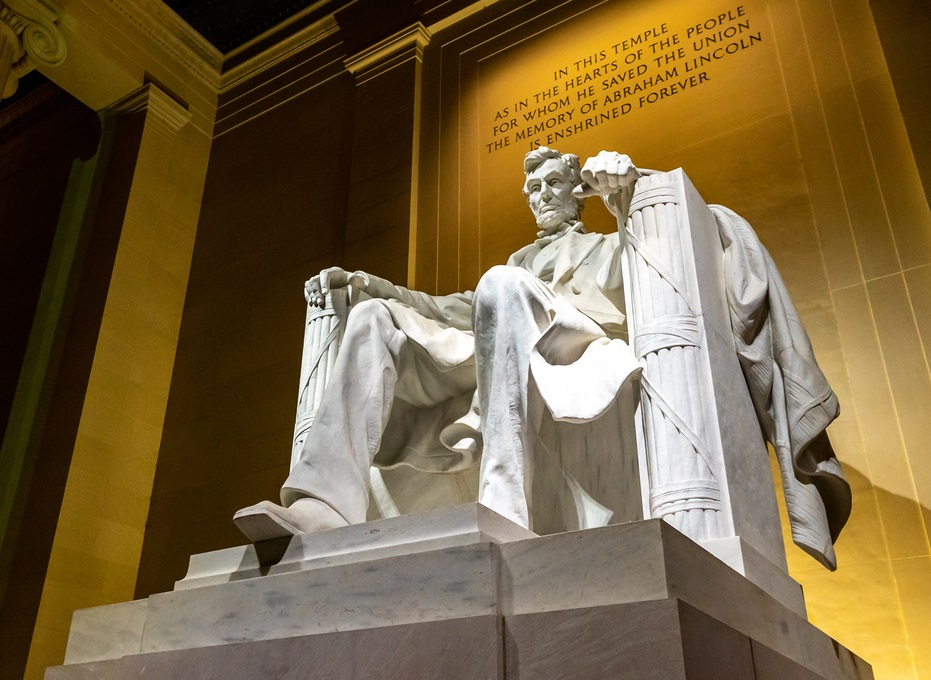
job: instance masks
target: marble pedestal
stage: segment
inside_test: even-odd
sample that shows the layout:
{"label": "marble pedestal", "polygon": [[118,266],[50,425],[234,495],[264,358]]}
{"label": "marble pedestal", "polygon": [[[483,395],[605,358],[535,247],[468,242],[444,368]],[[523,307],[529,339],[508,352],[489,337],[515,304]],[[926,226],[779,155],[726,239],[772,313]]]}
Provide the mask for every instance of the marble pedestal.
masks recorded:
{"label": "marble pedestal", "polygon": [[46,680],[150,678],[450,678],[543,678],[558,677],[663,679],[754,678],[855,680],[873,677],[868,665],[809,624],[804,617],[662,521],[651,520],[538,538],[480,506],[469,505],[416,516],[401,517],[289,540],[282,545],[239,548],[193,557],[191,570],[174,592],[152,595],[149,599],[75,612],[65,665],[48,669]]}

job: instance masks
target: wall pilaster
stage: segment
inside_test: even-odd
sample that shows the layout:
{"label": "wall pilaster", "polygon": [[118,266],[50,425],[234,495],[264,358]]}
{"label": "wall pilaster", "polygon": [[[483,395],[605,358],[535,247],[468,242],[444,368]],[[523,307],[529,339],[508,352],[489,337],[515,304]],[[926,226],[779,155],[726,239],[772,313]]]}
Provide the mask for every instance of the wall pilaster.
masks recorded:
{"label": "wall pilaster", "polygon": [[418,184],[418,161],[420,149],[421,100],[423,51],[430,39],[430,33],[420,22],[398,32],[345,60],[346,68],[354,75],[356,86],[355,116],[345,250],[347,266],[376,273],[400,284],[408,284],[413,274],[417,224]]}
{"label": "wall pilaster", "polygon": [[133,599],[180,325],[211,140],[189,124],[190,113],[151,83],[115,103],[101,114],[105,125],[141,125],[139,144],[101,321],[31,647],[26,678],[41,678],[45,666],[61,662],[72,609]]}

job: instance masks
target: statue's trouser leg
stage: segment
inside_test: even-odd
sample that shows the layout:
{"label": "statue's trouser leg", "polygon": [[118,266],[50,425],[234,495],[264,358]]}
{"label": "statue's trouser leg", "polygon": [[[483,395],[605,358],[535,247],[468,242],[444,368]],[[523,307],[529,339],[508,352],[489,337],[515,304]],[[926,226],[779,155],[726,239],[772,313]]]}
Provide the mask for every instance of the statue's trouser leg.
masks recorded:
{"label": "statue's trouser leg", "polygon": [[300,461],[292,470],[281,491],[281,500],[287,507],[302,497],[313,497],[326,502],[351,524],[365,522],[369,496],[369,470],[377,452],[396,397],[418,406],[436,405],[474,388],[474,367],[470,364],[442,371],[433,363],[425,350],[409,339],[397,326],[384,301],[368,300],[356,305],[349,315],[338,357],[313,424],[305,441]]}
{"label": "statue's trouser leg", "polygon": [[531,527],[530,504],[533,444],[542,418],[543,403],[535,387],[529,384],[529,368],[531,351],[544,330],[550,325],[555,295],[549,287],[527,271],[516,267],[498,266],[488,271],[478,284],[473,301],[473,325],[475,333],[477,382],[482,418],[483,450],[480,475],[479,502],[525,527]]}

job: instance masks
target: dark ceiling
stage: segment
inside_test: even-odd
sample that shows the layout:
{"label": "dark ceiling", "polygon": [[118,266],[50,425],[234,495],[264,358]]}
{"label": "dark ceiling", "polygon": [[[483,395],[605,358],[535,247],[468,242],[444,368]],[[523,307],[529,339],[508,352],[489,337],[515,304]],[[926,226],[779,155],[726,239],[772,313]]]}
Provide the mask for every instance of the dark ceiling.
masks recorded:
{"label": "dark ceiling", "polygon": [[[162,0],[225,55],[303,10],[307,9],[288,29],[299,29],[331,14],[335,16],[347,50],[352,51],[369,44],[419,20],[428,23],[437,21],[469,5],[474,0]],[[259,40],[248,51],[264,49],[268,45]],[[241,53],[233,61],[243,58]]]}
{"label": "dark ceiling", "polygon": [[[283,21],[297,12],[313,4],[316,0],[163,0],[166,4],[178,14],[205,38],[225,54]],[[331,5],[346,4],[332,2],[324,3],[327,7],[321,9],[332,11]]]}

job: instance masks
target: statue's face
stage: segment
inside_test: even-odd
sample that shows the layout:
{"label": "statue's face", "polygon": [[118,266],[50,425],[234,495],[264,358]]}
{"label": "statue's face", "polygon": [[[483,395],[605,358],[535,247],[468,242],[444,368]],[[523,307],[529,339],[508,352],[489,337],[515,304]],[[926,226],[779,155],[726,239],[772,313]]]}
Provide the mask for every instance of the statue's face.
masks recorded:
{"label": "statue's face", "polygon": [[530,207],[536,219],[538,227],[547,234],[554,233],[564,222],[578,219],[579,207],[578,201],[572,194],[573,186],[569,167],[560,159],[548,159],[527,175],[524,187]]}

